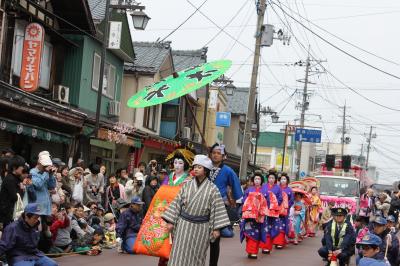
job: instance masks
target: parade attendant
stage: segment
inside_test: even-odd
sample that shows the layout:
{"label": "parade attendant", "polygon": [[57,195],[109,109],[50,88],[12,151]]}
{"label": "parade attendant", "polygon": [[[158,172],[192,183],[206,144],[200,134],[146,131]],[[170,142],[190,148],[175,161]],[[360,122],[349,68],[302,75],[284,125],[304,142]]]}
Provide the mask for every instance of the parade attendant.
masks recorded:
{"label": "parade attendant", "polygon": [[211,182],[207,178],[212,167],[211,159],[204,155],[197,155],[193,161],[195,178],[185,183],[177,196],[162,216],[168,224],[169,231],[173,231],[173,245],[168,265],[179,266],[201,266],[205,265],[206,254],[209,244],[219,237],[220,229],[230,224],[222,199],[217,187]]}
{"label": "parade attendant", "polygon": [[387,264],[382,260],[377,257],[377,256],[380,251],[380,247],[382,243],[382,241],[379,237],[374,234],[370,233],[368,233],[359,241],[357,241],[357,247],[361,250],[362,250],[363,257],[359,262],[357,265],[362,266],[387,266]]}
{"label": "parade attendant", "polygon": [[[126,210],[121,214],[117,224],[116,230],[117,234],[117,241],[121,246],[122,251],[133,255],[133,247],[142,222],[141,210],[144,203],[140,199],[139,197],[133,197],[129,205],[129,209]],[[125,207],[124,205],[120,207]]]}
{"label": "parade attendant", "polygon": [[380,237],[382,239],[382,243],[380,246],[380,252],[377,254],[377,258],[382,260],[387,259],[391,266],[397,266],[397,261],[399,253],[399,241],[397,237],[394,232],[391,232],[391,229],[387,227],[387,221],[384,217],[377,216],[373,223],[373,233]]}
{"label": "parade attendant", "polygon": [[34,265],[41,266],[57,266],[58,264],[53,260],[47,257],[38,249],[38,245],[40,236],[38,229],[40,215],[43,215],[46,210],[42,208],[40,204],[36,203],[31,203],[26,206],[22,215],[17,221],[15,221],[5,228],[0,243],[0,256],[6,255],[7,259],[9,265],[22,266],[30,266]]}
{"label": "parade attendant", "polygon": [[309,208],[308,211],[308,223],[307,221],[308,236],[313,237],[314,237],[318,228],[319,224],[319,216],[322,204],[319,196],[317,187],[312,187],[311,190],[311,198],[312,204]]}
{"label": "parade attendant", "polygon": [[282,202],[280,208],[279,221],[280,225],[279,226],[280,231],[277,237],[275,237],[273,243],[277,249],[281,249],[287,244],[286,239],[288,235],[289,231],[289,211],[294,203],[294,194],[292,190],[288,185],[290,182],[290,178],[286,173],[282,173],[279,179],[279,183],[282,191]]}
{"label": "parade attendant", "polygon": [[301,235],[304,227],[306,208],[305,204],[303,202],[303,194],[296,192],[295,195],[295,201],[293,207],[293,212],[294,220],[293,218],[294,226],[294,231],[295,237],[294,244],[297,245],[302,239]]}
{"label": "parade attendant", "polygon": [[[235,172],[228,166],[224,164],[224,161],[227,157],[227,153],[224,145],[216,143],[210,148],[210,157],[212,161],[213,167],[210,173],[209,179],[217,186],[227,209],[233,211],[236,206],[231,206],[232,203],[228,199],[228,186],[231,189],[233,198],[235,201],[243,197],[243,193],[241,189],[240,181]],[[210,245],[210,266],[217,266],[219,257],[220,249],[220,238],[218,238]],[[234,235],[233,230],[230,225],[221,230],[221,236],[226,237],[233,237]]]}
{"label": "parade attendant", "polygon": [[246,251],[248,254],[248,258],[257,259],[258,249],[259,251],[259,245],[261,241],[266,242],[266,237],[265,230],[262,230],[262,226],[265,219],[265,211],[267,202],[265,198],[261,193],[261,188],[263,181],[263,176],[259,173],[255,173],[251,178],[254,185],[250,187],[245,191],[243,199],[242,220],[240,224],[240,238],[241,242],[246,238]]}
{"label": "parade attendant", "polygon": [[264,222],[263,229],[266,233],[266,242],[262,242],[260,245],[263,254],[269,254],[272,250],[274,238],[278,236],[280,231],[280,218],[279,220],[280,208],[283,200],[282,195],[282,191],[281,187],[277,183],[277,178],[275,172],[270,172],[268,175],[268,183],[263,185],[261,191],[267,201],[267,216]]}
{"label": "parade attendant", "polygon": [[318,251],[319,255],[323,258],[329,261],[334,261],[336,257],[339,261],[339,265],[342,266],[348,264],[350,258],[354,253],[354,247],[356,240],[355,232],[352,226],[345,218],[347,214],[347,210],[344,208],[333,208],[332,211],[333,216],[333,220],[327,224],[322,241],[322,246]]}

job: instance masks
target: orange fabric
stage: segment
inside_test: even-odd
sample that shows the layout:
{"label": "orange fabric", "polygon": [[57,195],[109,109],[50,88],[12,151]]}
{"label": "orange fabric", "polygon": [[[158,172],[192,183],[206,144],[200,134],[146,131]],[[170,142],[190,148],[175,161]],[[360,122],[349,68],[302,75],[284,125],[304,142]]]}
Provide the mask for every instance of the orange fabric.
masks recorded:
{"label": "orange fabric", "polygon": [[285,246],[286,244],[286,237],[285,232],[283,232],[281,231],[273,240],[273,244],[276,245]]}
{"label": "orange fabric", "polygon": [[248,237],[246,237],[246,252],[249,254],[258,254],[259,246],[260,242],[258,241],[256,241]]}
{"label": "orange fabric", "polygon": [[267,209],[266,215],[270,217],[279,217],[280,209],[281,209],[278,203],[278,201],[275,194],[273,192],[269,192],[270,205]]}
{"label": "orange fabric", "polygon": [[280,212],[280,216],[287,216],[288,214],[289,204],[288,200],[288,196],[283,190],[282,192],[282,196],[283,200],[280,207],[281,207]]}
{"label": "orange fabric", "polygon": [[135,253],[151,256],[155,256],[168,259],[171,250],[172,244],[170,244],[170,237],[166,226],[166,222],[161,218],[162,215],[177,195],[181,187],[182,186],[171,186],[163,185],[157,192],[153,198],[150,205],[138,234],[137,239],[133,248]]}
{"label": "orange fabric", "polygon": [[263,223],[264,221],[267,209],[267,202],[265,198],[261,193],[257,192],[250,192],[243,205],[242,210],[242,218],[245,219],[255,219],[257,223]]}

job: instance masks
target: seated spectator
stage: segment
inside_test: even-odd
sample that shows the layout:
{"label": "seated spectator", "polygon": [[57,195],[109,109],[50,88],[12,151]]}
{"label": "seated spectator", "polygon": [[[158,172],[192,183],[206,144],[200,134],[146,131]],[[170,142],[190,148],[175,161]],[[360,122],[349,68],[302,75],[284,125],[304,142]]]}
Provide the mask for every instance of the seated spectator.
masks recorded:
{"label": "seated spectator", "polygon": [[142,214],[141,210],[144,203],[140,199],[139,197],[134,197],[131,202],[129,209],[121,213],[121,215],[117,225],[117,241],[121,246],[121,250],[130,254],[133,254],[133,247],[142,222]]}
{"label": "seated spectator", "polygon": [[53,215],[53,222],[51,226],[50,225],[50,230],[52,234],[52,238],[54,246],[62,253],[67,253],[71,251],[72,247],[72,240],[70,236],[72,229],[70,221],[66,210],[70,206],[62,207],[55,206],[58,207]]}
{"label": "seated spectator", "polygon": [[104,247],[107,248],[112,248],[116,246],[116,229],[115,216],[111,213],[107,213],[104,217],[104,231],[105,229],[104,238],[105,236]]}
{"label": "seated spectator", "polygon": [[101,229],[97,229],[92,233],[94,234],[88,234],[83,238],[78,241],[76,246],[75,249],[76,252],[82,252],[81,254],[91,255],[89,256],[99,255],[102,251],[101,246],[104,235],[103,230]]}
{"label": "seated spectator", "polygon": [[111,184],[107,187],[106,198],[106,210],[110,210],[110,206],[114,209],[118,208],[117,207],[117,202],[119,198],[126,199],[125,190],[124,186],[118,183],[115,174],[110,174],[109,179],[109,184]]}
{"label": "seated spectator", "polygon": [[23,215],[16,221],[15,221],[5,228],[3,235],[0,242],[0,256],[5,254],[9,265],[21,266],[30,265],[57,266],[58,264],[53,260],[47,257],[38,249],[39,235],[38,228],[40,216],[44,214],[41,205],[37,203],[31,203],[26,206]]}
{"label": "seated spectator", "polygon": [[143,212],[146,213],[154,196],[158,190],[159,188],[158,177],[156,176],[152,176],[148,178],[149,180],[149,185],[146,185],[146,186],[143,191],[143,202],[144,200]]}
{"label": "seated spectator", "polygon": [[94,229],[88,225],[84,217],[84,207],[83,205],[78,203],[75,207],[75,209],[71,218],[70,216],[72,229],[71,232],[71,236],[72,240],[76,242],[77,241],[82,238],[87,234],[89,233],[89,234],[94,232]]}

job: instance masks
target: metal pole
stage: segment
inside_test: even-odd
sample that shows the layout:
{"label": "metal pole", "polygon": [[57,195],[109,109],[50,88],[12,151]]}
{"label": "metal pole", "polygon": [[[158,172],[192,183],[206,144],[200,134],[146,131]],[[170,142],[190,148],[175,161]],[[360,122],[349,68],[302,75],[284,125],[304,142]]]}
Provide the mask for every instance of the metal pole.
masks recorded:
{"label": "metal pole", "polygon": [[287,141],[288,135],[288,126],[290,124],[285,125],[284,143],[283,150],[282,161],[281,170],[283,173],[284,168],[284,164],[286,152]]}
{"label": "metal pole", "polygon": [[371,125],[370,129],[368,141],[367,151],[366,166],[365,165],[366,170],[368,170],[369,162],[370,147],[372,138],[372,131],[373,127]]}
{"label": "metal pole", "polygon": [[256,141],[255,145],[254,158],[253,163],[255,167],[256,165],[257,153],[258,145],[258,141],[260,133],[260,116],[261,104],[258,104],[257,121],[257,130]]}
{"label": "metal pole", "polygon": [[102,98],[103,84],[105,67],[106,57],[107,48],[108,44],[109,24],[110,12],[109,13],[110,0],[106,0],[105,14],[104,23],[104,31],[102,47],[101,58],[100,72],[98,92],[97,95],[96,118],[95,123],[95,128],[94,132],[96,137],[98,136],[98,132],[100,125],[101,102]]}
{"label": "metal pole", "polygon": [[346,101],[345,103],[343,113],[343,119],[342,132],[341,149],[341,156],[343,160],[344,150],[345,139],[346,127]]}
{"label": "metal pole", "polygon": [[202,143],[202,150],[201,148],[203,155],[204,153],[204,149],[205,147],[204,142],[205,144],[205,139],[203,139],[206,135],[206,127],[207,117],[208,109],[209,91],[209,84],[207,84],[206,87],[206,92],[204,106],[203,122],[202,129],[203,135],[201,145]]}
{"label": "metal pole", "polygon": [[261,33],[264,21],[264,17],[266,6],[266,0],[260,0],[260,4],[257,11],[258,15],[256,33],[256,37],[255,50],[253,64],[252,75],[249,93],[248,105],[248,109],[246,117],[245,129],[244,134],[242,149],[240,168],[240,172],[239,177],[244,178],[247,174],[247,170],[249,158],[249,151],[251,135],[251,131],[252,125],[254,121],[254,114],[256,93],[256,89],[259,64],[260,59],[261,47],[261,41],[262,35]]}
{"label": "metal pole", "polygon": [[[301,115],[300,124],[300,128],[304,127],[305,118],[305,114],[307,107],[306,108],[307,96],[307,91],[308,81],[310,62],[310,49],[309,47],[306,63],[306,70],[304,87],[303,92],[303,98]],[[302,141],[299,141],[298,147],[297,158],[297,167],[298,165],[296,180],[299,180],[300,176],[300,171],[302,148]]]}

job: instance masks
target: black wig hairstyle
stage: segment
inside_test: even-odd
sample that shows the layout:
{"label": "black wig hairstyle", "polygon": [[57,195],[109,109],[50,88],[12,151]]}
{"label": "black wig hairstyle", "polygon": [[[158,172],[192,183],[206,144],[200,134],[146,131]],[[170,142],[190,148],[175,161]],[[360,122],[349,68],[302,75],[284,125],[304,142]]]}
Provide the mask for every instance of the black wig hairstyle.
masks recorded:
{"label": "black wig hairstyle", "polygon": [[286,172],[282,172],[278,179],[278,181],[281,181],[281,179],[283,176],[286,177],[287,181],[287,184],[291,183],[290,182],[290,178],[289,176]]}
{"label": "black wig hairstyle", "polygon": [[184,163],[184,170],[187,171],[188,171],[190,166],[186,159],[185,158],[182,153],[178,152],[177,151],[171,161],[172,166],[173,166],[174,160],[177,159],[182,159]]}
{"label": "black wig hairstyle", "polygon": [[261,172],[259,171],[255,171],[254,174],[250,177],[251,183],[252,181],[254,185],[254,180],[256,176],[260,177],[261,179],[261,185],[263,184],[264,180],[264,178]]}

